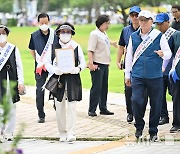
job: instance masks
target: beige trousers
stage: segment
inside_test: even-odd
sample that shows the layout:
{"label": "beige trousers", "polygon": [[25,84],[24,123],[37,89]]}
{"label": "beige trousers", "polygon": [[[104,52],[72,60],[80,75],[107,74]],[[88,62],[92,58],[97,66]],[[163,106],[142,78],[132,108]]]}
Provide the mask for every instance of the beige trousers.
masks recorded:
{"label": "beige trousers", "polygon": [[60,133],[60,137],[64,137],[71,134],[72,135],[74,135],[75,131],[74,128],[75,130],[76,113],[76,101],[68,102],[67,97],[67,91],[65,91],[62,101],[62,102],[57,101],[56,97],[55,99],[56,113],[56,115],[57,121],[59,133]]}

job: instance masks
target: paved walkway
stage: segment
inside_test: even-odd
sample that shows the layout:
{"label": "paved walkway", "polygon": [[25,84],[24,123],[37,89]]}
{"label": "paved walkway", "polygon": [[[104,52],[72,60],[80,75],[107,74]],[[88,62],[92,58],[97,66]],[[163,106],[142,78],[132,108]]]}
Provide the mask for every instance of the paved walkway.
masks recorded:
{"label": "paved walkway", "polygon": [[[76,135],[79,140],[88,139],[92,140],[97,139],[101,140],[105,138],[112,139],[118,139],[126,137],[128,141],[129,136],[134,136],[135,129],[133,125],[126,122],[126,112],[125,105],[124,94],[114,93],[108,93],[108,109],[116,114],[115,115],[109,116],[103,115],[99,115],[99,111],[97,111],[98,115],[97,117],[91,117],[87,116],[89,94],[89,90],[83,89],[83,100],[77,104],[77,110]],[[22,97],[20,102],[17,103],[17,111],[16,134],[20,128],[21,124],[24,123],[25,125],[25,130],[23,134],[24,137],[37,138],[42,138],[46,137],[51,138],[58,139],[59,135],[57,127],[56,120],[55,112],[53,108],[53,102],[48,100],[48,93],[46,90],[45,104],[46,122],[41,124],[37,123],[38,118],[37,113],[35,102],[35,87],[27,86],[27,94]],[[169,133],[169,129],[171,128],[172,118],[172,102],[168,102],[168,106],[170,117],[170,123],[159,127],[159,135],[161,138],[168,139],[168,138],[173,139],[180,139],[180,133],[172,134]],[[146,124],[144,132],[145,135],[148,134],[148,126],[149,110],[147,106],[147,110],[145,118]]]}

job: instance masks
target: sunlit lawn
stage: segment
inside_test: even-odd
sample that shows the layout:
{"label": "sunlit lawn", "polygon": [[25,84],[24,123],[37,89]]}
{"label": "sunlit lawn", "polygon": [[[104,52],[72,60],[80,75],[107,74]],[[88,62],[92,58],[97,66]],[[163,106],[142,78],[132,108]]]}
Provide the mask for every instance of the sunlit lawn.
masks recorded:
{"label": "sunlit lawn", "polygon": [[[10,30],[11,30],[10,34],[8,38],[9,42],[10,42],[16,45],[20,50],[23,63],[24,70],[25,84],[28,85],[35,85],[34,74],[34,61],[29,51],[28,47],[30,36],[31,33],[38,29],[37,27],[11,27]],[[109,91],[114,92],[119,92],[123,93],[123,72],[118,70],[116,64],[116,59],[117,51],[118,50],[113,47],[111,47],[111,57],[112,61],[110,65],[109,80]],[[89,34],[95,27],[94,25],[79,25],[75,26],[76,31],[76,35],[72,38],[80,44],[83,49],[85,55],[86,61],[87,59],[87,46],[88,42]],[[111,25],[110,29],[107,31],[108,35],[111,40],[117,40],[118,42],[120,31],[121,33],[122,26],[123,25]],[[91,83],[90,74],[88,69],[86,69],[81,73],[82,83],[84,88],[89,88],[91,87]],[[53,27],[54,29],[57,27]]]}
{"label": "sunlit lawn", "polygon": [[[34,61],[28,49],[28,47],[30,36],[31,33],[38,29],[37,27],[14,27],[10,28],[11,32],[8,39],[11,43],[15,44],[20,50],[22,58],[24,69],[25,84],[28,85],[35,85],[34,74]],[[124,91],[123,78],[123,71],[118,70],[116,64],[116,59],[117,51],[118,50],[113,47],[111,47],[111,58],[112,60],[110,65],[109,76],[109,91],[114,92],[118,92],[123,93]],[[80,44],[83,49],[85,56],[87,62],[87,46],[88,42],[89,34],[95,27],[94,25],[79,25],[75,26],[76,31],[76,35],[72,38]],[[119,36],[122,29],[122,25],[111,25],[110,29],[107,31],[108,35],[111,40],[119,40]],[[85,69],[81,74],[83,88],[88,88],[88,90],[91,86],[91,83],[90,74],[88,69]],[[171,100],[169,94],[168,96],[168,100]],[[53,27],[54,29],[57,27]]]}

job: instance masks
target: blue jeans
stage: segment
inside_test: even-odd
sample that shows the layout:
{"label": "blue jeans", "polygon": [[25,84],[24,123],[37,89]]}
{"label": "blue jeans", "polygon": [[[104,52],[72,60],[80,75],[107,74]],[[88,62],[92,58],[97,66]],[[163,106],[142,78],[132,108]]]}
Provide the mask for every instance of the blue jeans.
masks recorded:
{"label": "blue jeans", "polygon": [[141,130],[145,129],[144,128],[145,123],[143,119],[144,117],[146,105],[147,104],[145,100],[144,102],[144,97],[145,89],[147,89],[147,93],[150,99],[150,108],[149,127],[149,133],[150,135],[154,135],[157,134],[158,130],[159,129],[157,129],[161,113],[162,104],[163,94],[163,78],[156,78],[152,79],[140,78],[132,77],[132,106],[133,112],[135,119],[135,125],[136,129]]}

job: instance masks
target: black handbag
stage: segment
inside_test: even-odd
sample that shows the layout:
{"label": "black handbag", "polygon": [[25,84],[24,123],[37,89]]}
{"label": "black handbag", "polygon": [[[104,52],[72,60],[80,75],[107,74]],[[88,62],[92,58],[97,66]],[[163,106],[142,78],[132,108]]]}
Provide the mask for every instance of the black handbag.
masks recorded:
{"label": "black handbag", "polygon": [[59,78],[60,80],[60,76],[57,78],[56,78],[52,76],[51,76],[46,85],[45,86],[46,89],[53,93],[57,93],[57,89],[60,88],[62,88],[62,83],[60,83]]}

